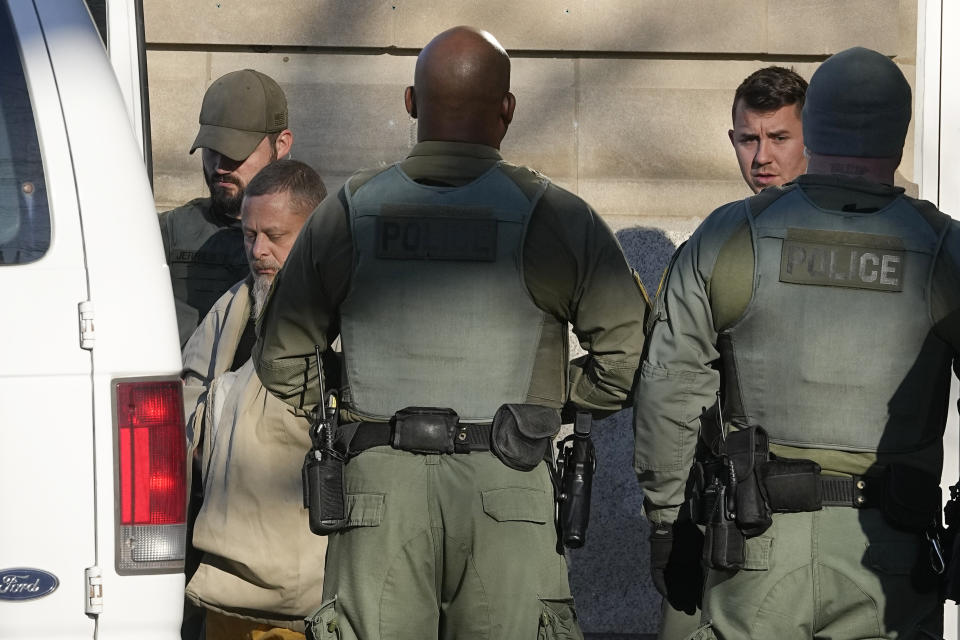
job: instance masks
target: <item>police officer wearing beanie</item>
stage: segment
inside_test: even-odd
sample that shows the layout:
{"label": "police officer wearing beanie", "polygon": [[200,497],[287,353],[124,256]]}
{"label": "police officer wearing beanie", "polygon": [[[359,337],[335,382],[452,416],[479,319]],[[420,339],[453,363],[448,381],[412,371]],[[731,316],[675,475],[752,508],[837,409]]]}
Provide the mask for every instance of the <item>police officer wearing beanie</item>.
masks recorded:
{"label": "police officer wearing beanie", "polygon": [[[405,108],[418,122],[418,143],[399,164],[358,173],[313,213],[279,275],[259,324],[253,362],[265,387],[299,409],[309,409],[321,400],[315,372],[314,344],[322,349],[340,332],[347,385],[343,390],[337,450],[344,452],[346,522],[329,539],[323,604],[309,623],[316,637],[373,640],[392,638],[581,638],[554,522],[554,492],[545,456],[560,425],[559,410],[568,402],[583,410],[610,411],[626,405],[642,349],[646,299],[611,230],[585,202],[531,170],[504,162],[498,150],[517,104],[509,88],[510,58],[490,33],[459,26],[435,37],[418,56],[413,86],[405,90]],[[588,355],[568,363],[568,322]]]}
{"label": "police officer wearing beanie", "polygon": [[[701,628],[692,638],[767,639],[941,637],[942,607],[937,587],[935,529],[940,507],[939,485],[951,368],[960,344],[960,226],[929,203],[908,198],[893,183],[911,113],[910,87],[895,64],[877,52],[857,47],[833,55],[812,75],[803,112],[803,133],[809,156],[808,171],[794,182],[714,210],[675,256],[648,322],[648,348],[635,393],[636,467],[645,495],[645,511],[652,524],[651,561],[654,580],[666,598],[689,602],[698,569],[671,557],[675,525],[690,518],[705,530],[704,563],[707,567]],[[684,505],[687,482],[698,499]]]}
{"label": "police officer wearing beanie", "polygon": [[[285,95],[277,83],[267,75],[251,69],[244,69],[225,74],[213,82],[204,95],[199,118],[200,128],[189,153],[202,149],[203,175],[211,196],[194,199],[178,208],[160,214],[160,225],[166,259],[169,266],[182,347],[216,301],[232,286],[249,274],[240,225],[240,208],[246,185],[266,165],[289,154],[294,135],[288,128],[288,113]],[[254,337],[251,331],[243,341],[243,350],[248,353]]]}

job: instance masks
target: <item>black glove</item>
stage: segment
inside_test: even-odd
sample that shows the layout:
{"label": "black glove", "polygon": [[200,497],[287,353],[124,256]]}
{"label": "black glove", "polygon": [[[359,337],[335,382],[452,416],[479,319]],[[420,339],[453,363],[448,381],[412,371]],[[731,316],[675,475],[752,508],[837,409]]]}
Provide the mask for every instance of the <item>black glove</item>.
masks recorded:
{"label": "black glove", "polygon": [[655,587],[674,609],[685,612],[689,615],[694,613],[700,604],[703,589],[704,573],[701,563],[703,535],[693,523],[674,524],[671,532],[654,532],[650,538],[650,560],[651,576]]}

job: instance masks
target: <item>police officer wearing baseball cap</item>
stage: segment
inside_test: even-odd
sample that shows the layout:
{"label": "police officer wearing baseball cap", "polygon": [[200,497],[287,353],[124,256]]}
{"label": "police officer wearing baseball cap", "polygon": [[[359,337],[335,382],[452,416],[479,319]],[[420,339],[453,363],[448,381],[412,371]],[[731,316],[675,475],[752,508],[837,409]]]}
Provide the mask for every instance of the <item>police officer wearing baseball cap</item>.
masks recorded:
{"label": "police officer wearing baseball cap", "polygon": [[[939,490],[951,368],[960,344],[960,226],[929,203],[908,198],[893,183],[911,114],[911,90],[896,64],[878,52],[856,47],[826,59],[810,80],[803,112],[803,133],[809,156],[808,173],[782,187],[774,187],[715,210],[676,255],[657,298],[648,331],[649,347],[635,393],[636,465],[652,527],[652,571],[665,597],[684,599],[689,580],[662,579],[678,573],[670,554],[676,524],[691,519],[705,529],[703,561],[707,569],[700,629],[692,638],[855,638],[942,637],[942,604],[937,590]],[[684,505],[684,491],[689,481],[697,498]]]}
{"label": "police officer wearing baseball cap", "polygon": [[293,134],[288,128],[287,102],[283,91],[272,78],[255,70],[245,69],[226,74],[214,81],[205,94],[199,118],[200,128],[189,153],[202,149],[203,173],[211,196],[195,199],[176,209],[160,214],[160,221],[165,253],[171,273],[181,344],[185,343],[201,320],[220,296],[249,273],[239,222],[240,206],[246,184],[266,165],[287,155],[293,142]]}

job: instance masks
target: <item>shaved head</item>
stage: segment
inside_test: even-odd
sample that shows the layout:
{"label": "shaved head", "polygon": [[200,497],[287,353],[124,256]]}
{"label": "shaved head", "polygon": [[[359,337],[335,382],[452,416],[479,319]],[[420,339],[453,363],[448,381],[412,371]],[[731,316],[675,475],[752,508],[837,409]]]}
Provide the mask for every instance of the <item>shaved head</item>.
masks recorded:
{"label": "shaved head", "polygon": [[466,142],[484,144],[498,148],[512,118],[516,98],[509,92],[510,74],[510,60],[504,49],[490,33],[462,25],[448,30],[432,39],[418,56],[413,87],[408,87],[405,94],[406,107],[411,116],[418,119],[418,140],[436,140]]}

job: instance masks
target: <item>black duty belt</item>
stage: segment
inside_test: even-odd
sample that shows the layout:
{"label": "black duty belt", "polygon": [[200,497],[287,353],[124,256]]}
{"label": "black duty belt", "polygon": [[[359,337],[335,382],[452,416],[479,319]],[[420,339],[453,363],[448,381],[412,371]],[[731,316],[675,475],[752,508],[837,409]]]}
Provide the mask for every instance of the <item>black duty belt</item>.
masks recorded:
{"label": "black duty belt", "polygon": [[819,482],[823,506],[838,506],[851,507],[860,509],[880,507],[883,498],[883,479],[878,477],[864,477],[860,476],[846,477],[833,477],[820,475]]}
{"label": "black duty belt", "polygon": [[[491,428],[489,424],[468,424],[461,423],[454,426],[451,441],[447,447],[423,448],[413,448],[405,446],[397,436],[397,428],[393,423],[379,422],[361,422],[356,424],[356,429],[346,449],[351,457],[370,448],[381,446],[390,446],[398,449],[412,451],[419,453],[468,453],[472,451],[490,451]],[[344,425],[344,427],[351,427],[354,425]]]}

